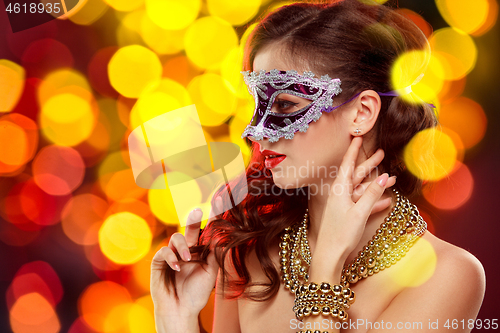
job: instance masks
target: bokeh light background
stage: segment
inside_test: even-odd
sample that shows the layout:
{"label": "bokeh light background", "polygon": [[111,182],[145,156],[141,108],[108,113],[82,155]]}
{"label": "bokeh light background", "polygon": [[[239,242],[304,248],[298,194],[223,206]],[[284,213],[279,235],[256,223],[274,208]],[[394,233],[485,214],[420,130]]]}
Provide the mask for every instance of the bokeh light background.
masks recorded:
{"label": "bokeh light background", "polygon": [[[239,73],[242,59],[242,46],[256,19],[286,2],[263,0],[87,0],[84,6],[68,19],[58,19],[18,33],[11,32],[3,3],[0,7],[0,201],[0,331],[5,332],[68,332],[73,333],[154,332],[153,306],[149,293],[149,267],[152,256],[180,227],[169,190],[144,190],[134,183],[127,146],[127,137],[131,130],[160,114],[196,103],[207,142],[224,141],[238,144],[247,163],[250,150],[239,136],[251,117],[252,103]],[[416,72],[401,76],[397,74],[411,72],[413,59],[426,58],[429,64],[423,79],[414,86],[410,98],[421,98],[436,104],[441,128],[418,134],[408,146],[405,155],[408,168],[428,181],[422,196],[413,200],[436,235],[473,253],[484,265],[488,279],[487,292],[479,318],[498,318],[496,301],[499,296],[498,234],[499,171],[498,106],[500,36],[497,24],[498,4],[493,0],[452,0],[420,1],[400,0],[399,10],[413,20],[430,38],[432,54],[408,53],[398,61],[393,80],[396,88],[403,88],[414,81]],[[440,168],[419,165],[424,152],[420,151],[430,138],[435,141]],[[212,299],[199,317],[203,328],[211,331]]]}

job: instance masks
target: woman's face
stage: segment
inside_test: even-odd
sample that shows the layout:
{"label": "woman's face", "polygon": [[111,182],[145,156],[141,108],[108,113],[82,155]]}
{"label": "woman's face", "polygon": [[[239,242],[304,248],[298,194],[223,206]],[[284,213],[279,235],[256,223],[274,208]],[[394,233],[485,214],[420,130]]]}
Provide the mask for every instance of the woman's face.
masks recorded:
{"label": "woman's face", "polygon": [[[310,186],[310,191],[314,191],[313,186],[318,191],[329,191],[329,187],[336,176],[343,157],[352,139],[350,128],[352,128],[352,121],[349,110],[349,105],[344,106],[329,113],[323,112],[318,121],[310,123],[306,132],[296,132],[293,139],[280,138],[277,142],[272,143],[266,138],[257,141],[251,136],[247,137],[260,145],[260,151],[268,150],[273,151],[281,155],[286,155],[286,158],[274,167],[267,165],[271,170],[275,184],[282,189]],[[278,48],[268,47],[257,53],[253,65],[253,70],[258,71],[262,70],[269,71],[273,69],[284,70],[296,70],[301,74],[306,70],[315,71],[308,68],[298,68],[285,62],[276,50]],[[297,96],[286,94],[279,94],[272,107],[272,112],[289,113],[299,110],[308,105],[311,101]],[[314,73],[318,76],[324,73]]]}

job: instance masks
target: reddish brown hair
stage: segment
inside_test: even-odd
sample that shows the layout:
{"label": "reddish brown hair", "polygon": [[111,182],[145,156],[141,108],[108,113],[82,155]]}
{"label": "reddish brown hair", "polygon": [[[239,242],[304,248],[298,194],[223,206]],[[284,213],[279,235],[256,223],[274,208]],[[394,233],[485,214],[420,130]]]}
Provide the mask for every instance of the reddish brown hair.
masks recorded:
{"label": "reddish brown hair", "polygon": [[[384,92],[392,90],[390,83],[391,67],[399,55],[408,50],[427,48],[426,36],[409,20],[388,7],[355,0],[345,0],[326,4],[297,3],[282,7],[261,20],[247,40],[244,68],[252,71],[253,60],[258,52],[269,45],[279,47],[283,55],[293,62],[306,64],[318,75],[328,74],[332,77],[341,78],[342,92],[336,100],[340,103],[365,90]],[[262,291],[253,294],[245,293],[250,299],[262,301],[270,299],[278,292],[280,285],[280,276],[268,253],[269,244],[275,243],[284,229],[301,220],[307,204],[307,188],[284,191],[274,184],[269,170],[264,168],[262,156],[254,153],[245,177],[236,182],[235,189],[243,189],[248,181],[249,193],[241,203],[207,226],[201,236],[198,246],[192,247],[191,252],[199,254],[200,261],[205,261],[210,251],[217,247],[216,255],[223,277],[227,277],[225,261],[230,258],[238,277],[227,282],[226,287],[233,292],[227,297],[238,297],[253,285],[245,261],[247,254],[254,249],[263,271],[269,280]],[[417,132],[436,125],[437,120],[432,109],[427,104],[419,105],[408,104],[398,97],[381,97],[382,105],[377,121],[374,127],[376,147],[384,150],[385,156],[380,168],[399,178],[395,186],[404,196],[411,197],[421,189],[422,182],[405,169],[402,157],[404,147]],[[167,269],[166,284],[174,282],[173,270]]]}

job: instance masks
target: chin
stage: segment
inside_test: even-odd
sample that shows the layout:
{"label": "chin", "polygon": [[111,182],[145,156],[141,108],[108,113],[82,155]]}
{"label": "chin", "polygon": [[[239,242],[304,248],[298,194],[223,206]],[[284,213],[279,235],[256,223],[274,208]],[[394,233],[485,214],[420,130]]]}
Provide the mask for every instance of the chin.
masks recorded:
{"label": "chin", "polygon": [[288,189],[296,189],[309,186],[308,185],[306,181],[305,183],[304,180],[295,178],[285,178],[276,176],[273,172],[273,180],[275,185],[280,188],[285,190]]}

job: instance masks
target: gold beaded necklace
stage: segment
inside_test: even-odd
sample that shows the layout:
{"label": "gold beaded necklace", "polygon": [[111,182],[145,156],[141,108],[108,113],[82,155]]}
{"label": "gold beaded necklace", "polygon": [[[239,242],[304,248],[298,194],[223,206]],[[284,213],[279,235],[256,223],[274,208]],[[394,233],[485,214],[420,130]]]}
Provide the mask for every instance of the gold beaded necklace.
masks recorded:
{"label": "gold beaded necklace", "polygon": [[[349,288],[349,283],[353,284],[394,264],[403,257],[414,243],[426,230],[427,224],[419,214],[417,207],[395,189],[393,189],[396,199],[395,205],[373,237],[353,261],[342,268],[341,285]],[[285,229],[280,245],[280,261],[282,277],[285,287],[295,294],[297,290],[302,284],[301,280],[308,282],[308,271],[311,259],[310,247],[307,238],[307,228],[308,212],[307,208],[302,223]]]}

